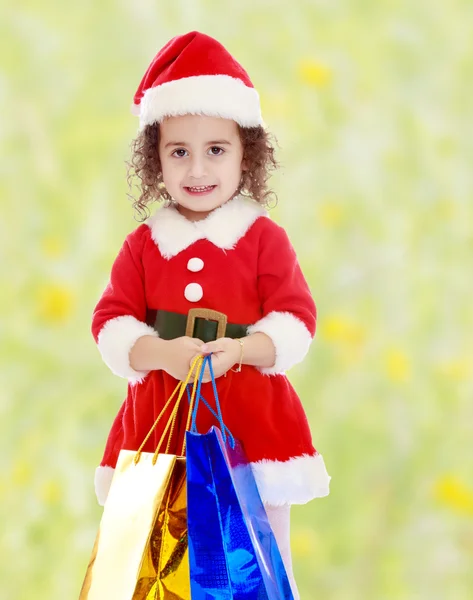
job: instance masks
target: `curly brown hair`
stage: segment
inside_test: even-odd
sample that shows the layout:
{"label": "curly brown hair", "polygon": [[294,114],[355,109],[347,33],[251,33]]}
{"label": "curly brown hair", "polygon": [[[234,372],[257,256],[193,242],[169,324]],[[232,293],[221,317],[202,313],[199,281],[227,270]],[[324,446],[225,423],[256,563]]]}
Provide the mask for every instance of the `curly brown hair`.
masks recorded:
{"label": "curly brown hair", "polygon": [[[134,208],[140,217],[135,220],[144,221],[150,215],[148,205],[155,201],[164,201],[169,204],[172,200],[163,183],[161,165],[159,154],[160,129],[158,123],[145,126],[131,143],[132,156],[130,161],[126,163],[128,172],[127,179],[130,191],[132,191],[134,178],[140,179],[138,185],[139,197],[135,198],[132,192],[128,194]],[[261,126],[245,128],[238,125],[239,133],[243,148],[243,159],[250,168],[242,172],[242,181],[237,192],[247,196],[264,205],[269,206],[272,199],[276,201],[277,197],[274,191],[269,188],[267,184],[271,171],[277,169],[279,165],[274,156],[275,150],[270,138],[275,138]]]}

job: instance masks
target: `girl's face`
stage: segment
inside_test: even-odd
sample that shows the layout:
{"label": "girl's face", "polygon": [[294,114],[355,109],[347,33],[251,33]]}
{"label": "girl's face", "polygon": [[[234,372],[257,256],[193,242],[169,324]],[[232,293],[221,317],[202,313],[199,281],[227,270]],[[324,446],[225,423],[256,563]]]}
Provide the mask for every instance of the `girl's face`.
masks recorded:
{"label": "girl's face", "polygon": [[213,210],[228,201],[235,193],[240,183],[242,171],[243,148],[240,138],[237,124],[233,120],[197,115],[184,115],[165,119],[160,125],[159,155],[162,167],[163,180],[168,192],[178,204],[178,210],[189,220],[199,220],[204,218]]}

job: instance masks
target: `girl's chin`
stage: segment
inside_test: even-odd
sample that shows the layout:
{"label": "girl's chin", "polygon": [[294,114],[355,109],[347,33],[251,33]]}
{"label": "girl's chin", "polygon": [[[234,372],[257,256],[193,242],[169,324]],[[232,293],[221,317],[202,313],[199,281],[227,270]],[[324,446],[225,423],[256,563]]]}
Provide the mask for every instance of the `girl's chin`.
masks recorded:
{"label": "girl's chin", "polygon": [[196,220],[204,218],[211,212],[216,209],[220,207],[225,201],[216,201],[210,202],[200,201],[202,202],[197,201],[191,202],[183,200],[182,202],[178,202],[178,211],[184,216],[192,220]]}

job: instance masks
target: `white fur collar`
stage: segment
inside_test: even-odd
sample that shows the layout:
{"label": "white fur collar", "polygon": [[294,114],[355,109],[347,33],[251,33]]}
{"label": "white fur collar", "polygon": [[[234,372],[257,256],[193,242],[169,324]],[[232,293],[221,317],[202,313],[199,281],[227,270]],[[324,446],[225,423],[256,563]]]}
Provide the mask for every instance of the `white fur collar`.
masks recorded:
{"label": "white fur collar", "polygon": [[174,256],[200,239],[206,239],[216,246],[223,249],[232,249],[240,239],[260,216],[267,216],[267,211],[255,201],[241,196],[237,196],[211,212],[206,218],[200,221],[190,221],[180,214],[174,206],[160,208],[145,222],[151,228],[151,235],[164,258],[169,259]]}

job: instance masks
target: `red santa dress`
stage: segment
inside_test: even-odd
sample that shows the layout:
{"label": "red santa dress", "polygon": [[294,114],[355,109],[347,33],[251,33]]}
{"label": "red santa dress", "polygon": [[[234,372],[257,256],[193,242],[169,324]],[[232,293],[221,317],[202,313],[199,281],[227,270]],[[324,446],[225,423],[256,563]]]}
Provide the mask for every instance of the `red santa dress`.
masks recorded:
{"label": "red santa dress", "polygon": [[[238,196],[211,212],[204,220],[193,222],[188,220],[172,206],[159,208],[148,220],[128,235],[112,267],[110,280],[93,313],[92,332],[104,361],[115,374],[128,379],[127,395],[112,425],[102,461],[96,472],[95,485],[99,504],[104,504],[120,449],[137,450],[178,382],[163,370],[137,371],[130,366],[129,353],[137,339],[144,335],[158,336],[157,331],[145,322],[149,309],[178,312],[185,315],[193,307],[206,308],[226,313],[229,323],[248,324],[247,333],[264,332],[272,339],[276,352],[276,362],[270,369],[243,365],[240,374],[229,370],[228,375],[217,379],[217,387],[225,424],[243,446],[254,473],[262,499],[268,505],[301,503],[329,494],[329,478],[322,457],[313,446],[308,422],[299,398],[284,372],[305,357],[315,332],[317,310],[285,230],[272,221],[263,207],[251,199]],[[188,403],[182,403],[171,447],[171,453],[179,453],[185,429]],[[218,422],[207,409],[199,410],[197,422],[198,432],[205,432]],[[148,453],[155,450],[169,415],[165,415],[144,448]],[[202,395],[210,402],[213,397],[211,383],[202,385]]]}

